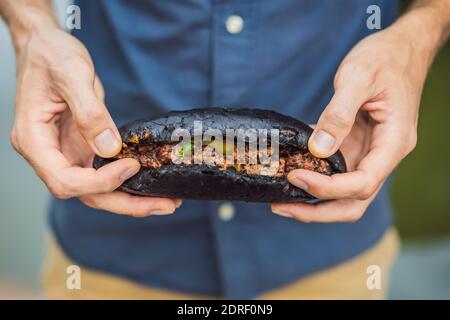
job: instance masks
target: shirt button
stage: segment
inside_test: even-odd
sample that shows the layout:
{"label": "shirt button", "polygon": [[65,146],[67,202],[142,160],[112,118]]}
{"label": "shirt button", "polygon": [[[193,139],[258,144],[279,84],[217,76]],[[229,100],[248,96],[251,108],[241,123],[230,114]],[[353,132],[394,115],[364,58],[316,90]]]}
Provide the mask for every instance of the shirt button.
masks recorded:
{"label": "shirt button", "polygon": [[235,213],[235,208],[233,204],[229,202],[224,202],[226,203],[221,204],[218,209],[218,216],[220,220],[225,221],[229,221],[234,217]]}
{"label": "shirt button", "polygon": [[227,31],[231,34],[237,34],[241,32],[243,28],[244,24],[243,18],[241,16],[237,15],[232,15],[228,17],[226,21],[226,27]]}

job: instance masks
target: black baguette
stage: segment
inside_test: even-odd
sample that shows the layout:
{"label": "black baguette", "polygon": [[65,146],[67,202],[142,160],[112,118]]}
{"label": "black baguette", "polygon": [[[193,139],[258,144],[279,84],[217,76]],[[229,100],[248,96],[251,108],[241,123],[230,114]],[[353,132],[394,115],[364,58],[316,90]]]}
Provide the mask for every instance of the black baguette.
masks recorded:
{"label": "black baguette", "polygon": [[[229,200],[253,202],[299,202],[313,199],[313,197],[301,189],[289,184],[286,177],[278,177],[258,175],[249,175],[244,172],[238,172],[232,167],[224,170],[214,166],[202,164],[184,165],[167,164],[155,169],[142,167],[139,173],[123,183],[119,190],[138,195],[201,200]],[[139,120],[126,125],[120,129],[122,139],[125,144],[136,143],[162,143],[170,141],[172,132],[177,128],[188,129],[193,135],[193,125],[195,120],[202,120],[203,130],[210,128],[218,129],[223,132],[227,129],[279,129],[279,146],[291,146],[307,153],[307,143],[312,131],[310,127],[298,120],[269,110],[255,109],[207,108],[184,111],[173,111],[154,119]],[[332,174],[346,172],[346,163],[340,151],[325,160],[330,166]],[[117,159],[107,159],[96,156],[93,164],[94,168],[98,168]]]}

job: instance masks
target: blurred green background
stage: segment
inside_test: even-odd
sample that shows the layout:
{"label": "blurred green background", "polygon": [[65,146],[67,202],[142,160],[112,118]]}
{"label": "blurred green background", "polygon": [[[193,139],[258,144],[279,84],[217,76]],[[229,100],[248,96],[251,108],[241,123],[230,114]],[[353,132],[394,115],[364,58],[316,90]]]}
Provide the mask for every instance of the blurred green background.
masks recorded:
{"label": "blurred green background", "polygon": [[[394,174],[391,191],[395,213],[395,219],[403,241],[403,249],[393,272],[390,298],[450,298],[450,146],[448,141],[450,116],[450,44],[447,44],[438,54],[429,74],[422,97],[417,148],[400,165]],[[0,18],[0,195],[0,300],[5,297],[29,298],[38,297],[39,291],[39,273],[45,251],[46,223],[46,207],[48,195],[46,189],[23,159],[12,150],[9,143],[9,134],[12,123],[15,87],[14,53],[7,30]],[[68,0],[58,0],[54,2],[59,16],[63,17]],[[403,8],[410,1],[400,1]]]}
{"label": "blurred green background", "polygon": [[395,172],[391,193],[394,206],[396,212],[395,219],[403,239],[430,237],[436,237],[440,235],[450,235],[450,144],[449,140],[450,116],[450,47],[448,43],[438,54],[429,74],[424,90],[421,105],[418,133],[418,143],[416,148],[401,164]]}

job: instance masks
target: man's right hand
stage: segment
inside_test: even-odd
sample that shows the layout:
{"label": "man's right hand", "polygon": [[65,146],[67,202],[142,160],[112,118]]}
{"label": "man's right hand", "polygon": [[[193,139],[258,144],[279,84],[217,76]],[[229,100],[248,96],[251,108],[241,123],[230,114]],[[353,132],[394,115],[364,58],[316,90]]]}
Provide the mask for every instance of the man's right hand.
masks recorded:
{"label": "man's right hand", "polygon": [[120,151],[122,142],[117,129],[103,101],[103,89],[100,81],[95,73],[93,63],[85,47],[75,38],[54,26],[34,33],[15,42],[17,57],[16,113],[11,138],[12,145],[31,165],[53,195],[61,199],[78,197],[88,206],[121,214],[136,216],[143,216],[172,213],[181,204],[180,200],[163,198],[134,196],[126,193],[115,191],[124,181],[137,173],[141,166],[135,159],[122,159],[96,170],[91,165],[95,153],[103,157],[112,157]]}

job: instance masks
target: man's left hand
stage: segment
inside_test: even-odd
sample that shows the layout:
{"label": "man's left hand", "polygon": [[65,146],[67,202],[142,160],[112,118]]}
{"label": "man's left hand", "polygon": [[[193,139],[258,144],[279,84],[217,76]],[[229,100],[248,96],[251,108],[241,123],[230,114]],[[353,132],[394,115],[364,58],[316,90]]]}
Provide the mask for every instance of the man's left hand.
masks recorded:
{"label": "man's left hand", "polygon": [[335,93],[320,117],[308,144],[310,152],[319,157],[327,157],[341,149],[348,166],[348,172],[329,176],[302,169],[291,171],[288,176],[289,182],[323,201],[314,204],[306,203],[291,204],[281,203],[272,204],[272,211],[277,214],[294,218],[304,222],[329,222],[354,221],[359,220],[390,174],[403,158],[413,150],[416,144],[418,115],[421,94],[428,69],[441,40],[437,30],[434,34],[426,31],[428,25],[432,31],[433,22],[428,12],[419,9],[411,11],[390,27],[364,39],[353,48],[342,62],[336,74],[334,83]]}

